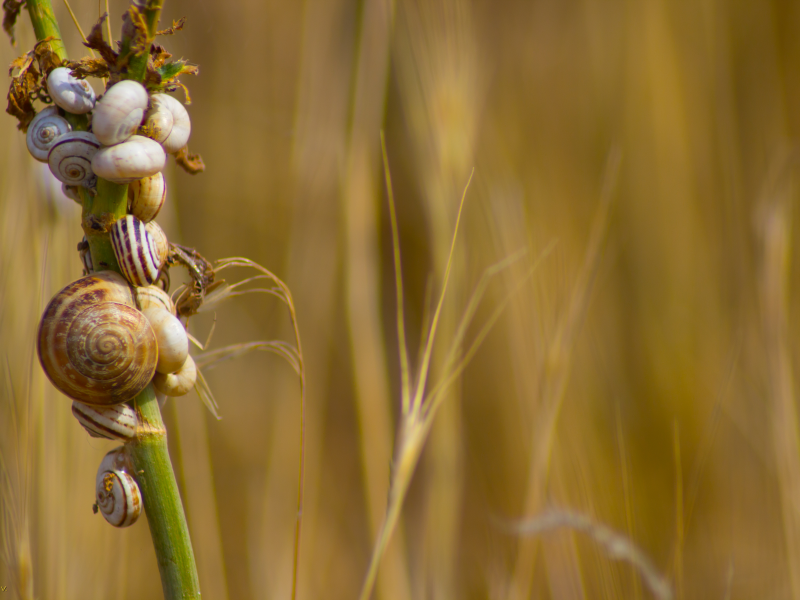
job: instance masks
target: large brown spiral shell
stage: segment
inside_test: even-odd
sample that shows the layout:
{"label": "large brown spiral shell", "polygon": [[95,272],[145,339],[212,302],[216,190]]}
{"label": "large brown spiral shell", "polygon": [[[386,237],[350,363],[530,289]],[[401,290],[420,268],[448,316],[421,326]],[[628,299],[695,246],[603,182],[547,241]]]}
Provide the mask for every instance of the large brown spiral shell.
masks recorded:
{"label": "large brown spiral shell", "polygon": [[147,319],[136,309],[132,289],[122,276],[112,272],[106,271],[91,274],[73,282],[60,291],[48,304],[40,324],[37,347],[40,361],[47,376],[60,391],[72,399],[94,405],[113,405],[127,401],[142,391],[153,377],[158,356],[156,339]]}

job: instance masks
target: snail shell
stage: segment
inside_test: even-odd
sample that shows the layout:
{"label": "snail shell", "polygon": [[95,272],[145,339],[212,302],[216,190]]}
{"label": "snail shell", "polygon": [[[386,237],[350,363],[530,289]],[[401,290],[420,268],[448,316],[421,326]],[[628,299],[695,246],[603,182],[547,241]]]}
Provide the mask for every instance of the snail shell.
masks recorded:
{"label": "snail shell", "polygon": [[86,236],[84,236],[77,246],[80,258],[84,268],[84,275],[88,275],[94,271],[90,248]]}
{"label": "snail shell", "polygon": [[142,136],[133,136],[125,142],[104,148],[96,153],[92,160],[92,168],[97,176],[115,183],[129,183],[134,180],[152,176],[162,170],[166,163],[166,156],[164,150],[157,142]]}
{"label": "snail shell", "polygon": [[186,394],[194,387],[196,379],[196,366],[191,356],[188,356],[181,369],[174,373],[168,374],[158,373],[157,371],[153,379],[153,384],[156,390],[168,396],[181,396]]}
{"label": "snail shell", "polygon": [[95,179],[91,163],[100,146],[96,137],[90,133],[79,131],[74,131],[60,136],[51,147],[48,156],[48,163],[51,171],[60,181],[69,185],[90,187]]}
{"label": "snail shell", "polygon": [[144,312],[147,309],[153,307],[159,307],[164,309],[171,314],[175,314],[175,306],[169,294],[159,287],[154,285],[143,287],[139,287],[135,288],[135,292],[136,300],[140,310]]}
{"label": "snail shell", "polygon": [[131,525],[138,519],[143,505],[141,493],[137,483],[129,473],[132,469],[124,448],[120,447],[106,454],[99,467],[96,478],[96,507],[110,524],[116,527],[126,527]]}
{"label": "snail shell", "polygon": [[54,103],[66,111],[73,114],[84,114],[89,112],[94,108],[96,95],[94,91],[87,81],[78,79],[70,74],[70,69],[62,66],[51,71],[47,79],[47,89]]}
{"label": "snail shell", "polygon": [[158,255],[162,260],[162,264],[165,262],[169,255],[170,249],[168,240],[166,235],[162,228],[154,221],[152,221],[146,224],[146,230],[153,240],[156,246]]}
{"label": "snail shell", "polygon": [[111,240],[115,255],[122,271],[130,283],[136,286],[146,286],[152,283],[157,279],[159,271],[167,257],[156,240],[150,234],[143,223],[132,215],[127,215],[114,223],[111,230]]}
{"label": "snail shell", "polygon": [[102,271],[81,278],[71,283],[54,296],[46,308],[39,327],[37,349],[40,361],[47,376],[57,389],[72,399],[94,405],[112,405],[124,402],[139,394],[147,385],[155,372],[158,350],[153,331],[144,315],[136,309],[132,290],[122,276],[110,271]]}
{"label": "snail shell", "polygon": [[146,89],[139,83],[131,80],[123,80],[110,87],[102,98],[97,102],[92,119],[92,129],[98,140],[105,146],[109,146],[123,142],[132,136],[139,127],[148,104],[148,97]]}
{"label": "snail shell", "polygon": [[178,371],[185,363],[189,354],[189,341],[185,328],[177,317],[162,307],[152,306],[142,311],[153,329],[158,345],[159,353],[156,373],[168,374]]}
{"label": "snail shell", "polygon": [[26,141],[29,152],[35,159],[41,162],[48,162],[48,153],[58,138],[72,130],[71,124],[59,115],[56,107],[51,106],[38,113],[29,124],[26,136]]}
{"label": "snail shell", "polygon": [[92,437],[111,439],[116,439],[124,441],[135,437],[138,422],[135,411],[126,404],[122,404],[111,406],[93,406],[73,400],[72,412],[75,417]]}
{"label": "snail shell", "polygon": [[153,176],[131,182],[128,188],[128,212],[136,217],[143,222],[147,223],[153,220],[157,215],[163,205],[166,198],[166,183],[162,173],[158,172]]}
{"label": "snail shell", "polygon": [[151,98],[151,107],[145,117],[145,126],[156,141],[160,142],[168,153],[175,153],[187,144],[191,131],[191,123],[188,113],[183,105],[173,97],[165,94],[154,94]]}
{"label": "snail shell", "polygon": [[78,190],[79,186],[72,186],[62,183],[61,189],[63,194],[68,198],[72,200],[81,205],[82,205],[82,200],[79,194]]}

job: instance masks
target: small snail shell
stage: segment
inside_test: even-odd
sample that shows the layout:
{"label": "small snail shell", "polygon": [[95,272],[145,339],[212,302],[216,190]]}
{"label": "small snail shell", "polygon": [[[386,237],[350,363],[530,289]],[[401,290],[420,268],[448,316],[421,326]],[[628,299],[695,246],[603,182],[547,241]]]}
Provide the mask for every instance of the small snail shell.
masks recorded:
{"label": "small snail shell", "polygon": [[183,105],[177,99],[165,94],[154,94],[151,98],[151,107],[145,118],[145,124],[154,132],[157,128],[161,132],[153,137],[162,144],[167,153],[175,153],[187,144],[191,131],[191,123],[188,113]]}
{"label": "small snail shell", "polygon": [[164,308],[157,306],[152,306],[142,311],[153,329],[158,345],[159,354],[156,369],[156,373],[168,374],[178,371],[185,363],[189,354],[189,342],[186,330],[178,318]]}
{"label": "small snail shell", "polygon": [[89,112],[94,108],[96,95],[94,91],[87,81],[78,79],[70,74],[70,69],[62,66],[51,71],[47,79],[47,89],[54,103],[66,111],[73,114],[84,114]]}
{"label": "small snail shell", "polygon": [[57,389],[72,399],[94,405],[112,405],[124,402],[139,394],[147,385],[155,372],[158,351],[153,331],[144,315],[136,309],[132,290],[121,275],[103,270],[81,278],[71,283],[54,296],[46,308],[39,327],[37,349],[40,361],[47,376]]}
{"label": "small snail shell", "polygon": [[92,119],[92,130],[102,144],[108,146],[123,142],[132,136],[139,127],[148,104],[148,97],[146,89],[139,83],[131,80],[123,80],[110,87],[102,98],[96,104]]}
{"label": "small snail shell", "polygon": [[194,387],[196,379],[196,366],[191,356],[188,356],[184,364],[179,371],[171,374],[164,374],[157,372],[153,379],[153,383],[156,390],[168,396],[181,396],[186,394]]}
{"label": "small snail shell", "polygon": [[68,198],[82,205],[82,200],[78,192],[79,186],[72,186],[62,183],[62,193]]}
{"label": "small snail shell", "polygon": [[72,130],[71,126],[64,118],[59,115],[56,107],[51,106],[38,113],[29,124],[26,136],[27,147],[31,155],[40,162],[48,162],[48,153],[58,138]]}
{"label": "small snail shell", "polygon": [[111,240],[115,255],[122,271],[130,283],[136,286],[146,286],[152,283],[157,279],[159,271],[166,259],[166,254],[161,251],[157,242],[148,232],[145,225],[132,215],[127,215],[114,223],[111,230]]}
{"label": "small snail shell", "polygon": [[99,467],[96,478],[96,507],[110,524],[116,527],[126,527],[133,524],[139,517],[143,505],[141,493],[137,483],[129,473],[132,469],[124,448],[120,447],[106,454]]}
{"label": "small snail shell", "polygon": [[52,146],[48,156],[48,163],[51,171],[60,181],[69,185],[81,185],[88,188],[95,179],[91,164],[93,156],[97,153],[100,145],[95,136],[89,132],[75,131],[60,136]]}
{"label": "small snail shell", "polygon": [[129,183],[134,180],[152,176],[162,170],[166,163],[166,156],[164,150],[157,142],[142,136],[134,136],[122,143],[104,148],[96,153],[92,160],[92,169],[98,177],[117,183]]}
{"label": "small snail shell", "polygon": [[84,268],[84,275],[88,275],[94,271],[90,248],[86,236],[84,236],[77,246],[80,258]]}
{"label": "small snail shell", "polygon": [[170,296],[162,289],[154,284],[146,287],[139,287],[135,288],[135,292],[136,300],[140,310],[144,312],[147,309],[153,307],[159,307],[164,309],[171,314],[175,314],[175,309],[174,304]]}
{"label": "small snail shell", "polygon": [[153,176],[131,182],[128,188],[128,212],[136,217],[143,222],[147,223],[153,220],[157,215],[164,203],[166,196],[166,183],[162,173],[158,172]]}
{"label": "small snail shell", "polygon": [[77,401],[73,401],[72,412],[75,417],[92,437],[111,439],[116,439],[124,441],[135,437],[138,422],[135,411],[126,404],[122,404],[104,407],[85,404]]}

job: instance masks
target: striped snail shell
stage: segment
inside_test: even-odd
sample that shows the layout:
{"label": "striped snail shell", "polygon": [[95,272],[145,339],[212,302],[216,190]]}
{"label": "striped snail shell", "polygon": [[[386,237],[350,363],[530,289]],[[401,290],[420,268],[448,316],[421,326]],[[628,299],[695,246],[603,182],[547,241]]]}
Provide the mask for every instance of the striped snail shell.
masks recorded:
{"label": "striped snail shell", "polygon": [[73,400],[72,412],[75,417],[92,437],[126,441],[135,437],[138,421],[135,411],[126,404],[122,404],[111,406],[93,406]]}
{"label": "striped snail shell", "polygon": [[158,256],[162,258],[162,262],[166,261],[170,252],[170,246],[166,235],[162,228],[154,221],[146,223],[146,230],[153,240],[156,247]]}
{"label": "striped snail shell", "polygon": [[154,331],[158,345],[159,353],[156,373],[168,374],[178,371],[185,363],[189,354],[189,340],[184,326],[174,314],[161,307],[154,305],[142,310]]}
{"label": "striped snail shell", "polygon": [[92,157],[92,168],[97,176],[115,183],[129,183],[133,181],[154,175],[163,169],[166,163],[166,155],[163,148],[156,142],[148,138],[136,135],[124,142],[101,149]]}
{"label": "striped snail shell", "polygon": [[191,123],[188,113],[183,105],[173,97],[165,94],[154,94],[151,98],[151,108],[146,112],[144,126],[152,138],[162,144],[167,153],[175,153],[187,144],[191,131]]}
{"label": "striped snail shell", "polygon": [[72,130],[71,124],[59,115],[57,107],[51,106],[38,113],[29,124],[26,136],[26,141],[29,152],[35,159],[41,162],[48,162],[48,153],[58,138]]}
{"label": "striped snail shell", "polygon": [[175,306],[169,294],[159,287],[154,285],[143,287],[139,287],[135,288],[135,297],[140,310],[144,311],[149,308],[154,307],[162,308],[171,314],[175,314]]}
{"label": "striped snail shell", "polygon": [[157,215],[163,205],[166,198],[166,183],[163,174],[159,172],[152,176],[134,181],[129,184],[128,191],[128,212],[136,217],[143,222],[147,223],[153,220]]}
{"label": "striped snail shell", "polygon": [[91,164],[93,156],[97,153],[100,145],[95,136],[89,132],[75,131],[60,136],[52,146],[48,155],[48,163],[51,171],[58,180],[69,185],[90,187],[95,179]]}
{"label": "striped snail shell", "polygon": [[138,519],[143,505],[141,493],[137,483],[128,471],[132,470],[122,447],[110,452],[105,456],[98,469],[96,480],[96,508],[100,511],[107,522],[116,527],[126,527],[132,525]]}
{"label": "striped snail shell", "polygon": [[54,103],[66,111],[73,114],[84,114],[89,112],[94,108],[96,95],[94,91],[87,81],[75,78],[67,67],[59,67],[51,71],[47,78],[47,89]]}
{"label": "striped snail shell", "polygon": [[158,242],[148,231],[145,224],[132,215],[127,215],[114,223],[111,230],[111,240],[115,255],[120,267],[128,281],[135,286],[146,286],[156,281],[159,271],[166,260],[167,254],[163,251]]}
{"label": "striped snail shell", "polygon": [[140,83],[129,80],[123,80],[110,87],[102,98],[96,104],[92,119],[92,130],[102,144],[106,146],[111,146],[125,141],[135,133],[141,122],[148,104],[148,97],[146,89]]}
{"label": "striped snail shell", "polygon": [[139,394],[147,385],[154,375],[158,352],[157,345],[153,331],[144,315],[136,309],[132,289],[122,276],[110,271],[101,271],[81,278],[71,283],[54,296],[46,308],[39,327],[37,349],[40,361],[47,376],[57,389],[72,399],[94,405],[112,405],[124,402]]}
{"label": "striped snail shell", "polygon": [[158,373],[157,371],[153,379],[153,384],[156,390],[168,396],[182,396],[186,394],[194,387],[196,379],[196,366],[191,356],[188,356],[184,364],[177,372],[169,374]]}

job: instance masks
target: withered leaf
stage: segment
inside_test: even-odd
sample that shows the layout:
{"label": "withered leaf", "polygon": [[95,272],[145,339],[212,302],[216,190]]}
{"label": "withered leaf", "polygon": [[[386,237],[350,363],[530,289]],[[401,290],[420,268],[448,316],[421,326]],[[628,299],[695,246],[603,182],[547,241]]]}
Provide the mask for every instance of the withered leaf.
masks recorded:
{"label": "withered leaf", "polygon": [[141,55],[147,52],[149,41],[146,23],[143,15],[139,8],[134,4],[129,9],[123,17],[122,38],[124,42],[120,50],[117,60],[116,66],[119,71],[125,68],[133,57]]}
{"label": "withered leaf", "polygon": [[12,46],[16,46],[16,41],[14,33],[14,27],[22,7],[24,6],[24,1],[10,0],[4,0],[2,6],[4,13],[3,22],[2,24],[3,30],[9,35]]}
{"label": "withered leaf", "polygon": [[109,72],[111,71],[117,63],[117,54],[109,44],[103,39],[102,26],[109,13],[104,13],[99,19],[97,23],[93,26],[84,45],[89,48],[97,51],[107,64]]}
{"label": "withered leaf", "polygon": [[104,78],[109,76],[109,69],[105,60],[101,58],[86,57],[76,61],[67,61],[63,64],[71,70],[71,74],[78,79],[84,79],[87,77],[93,77]]}
{"label": "withered leaf", "polygon": [[183,29],[187,17],[182,17],[177,21],[173,21],[173,25],[167,29],[161,30],[156,32],[156,35],[172,35],[179,31]]}
{"label": "withered leaf", "polygon": [[33,51],[41,72],[46,76],[54,69],[61,66],[61,59],[51,48],[49,43],[54,37],[48,37],[36,44]]}
{"label": "withered leaf", "polygon": [[198,154],[189,154],[187,145],[175,154],[176,163],[184,169],[188,173],[193,175],[205,171],[205,166],[202,157]]}

